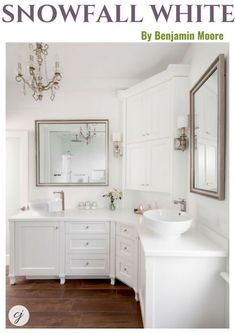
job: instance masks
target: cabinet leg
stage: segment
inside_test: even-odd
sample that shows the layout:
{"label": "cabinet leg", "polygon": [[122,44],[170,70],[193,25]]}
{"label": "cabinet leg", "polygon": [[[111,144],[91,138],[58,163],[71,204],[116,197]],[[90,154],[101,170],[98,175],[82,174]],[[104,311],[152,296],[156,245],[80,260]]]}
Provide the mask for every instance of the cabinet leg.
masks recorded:
{"label": "cabinet leg", "polygon": [[10,284],[10,285],[14,285],[16,283],[16,279],[15,276],[11,275],[11,277],[9,274]]}
{"label": "cabinet leg", "polygon": [[136,302],[139,302],[139,297],[138,292],[135,291],[135,298]]}
{"label": "cabinet leg", "polygon": [[60,276],[60,284],[63,285],[65,284],[65,276]]}
{"label": "cabinet leg", "polygon": [[113,277],[112,276],[110,281],[111,285],[115,285],[115,278]]}

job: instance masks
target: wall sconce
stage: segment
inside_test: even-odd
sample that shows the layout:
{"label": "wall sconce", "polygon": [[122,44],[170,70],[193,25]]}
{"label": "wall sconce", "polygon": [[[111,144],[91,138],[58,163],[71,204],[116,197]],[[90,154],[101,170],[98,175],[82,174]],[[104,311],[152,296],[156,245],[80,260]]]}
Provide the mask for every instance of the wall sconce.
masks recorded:
{"label": "wall sconce", "polygon": [[180,137],[174,139],[174,149],[177,150],[185,151],[187,147],[187,142],[186,129],[188,126],[188,119],[187,115],[179,115],[177,119],[177,129],[181,130],[180,131]]}
{"label": "wall sconce", "polygon": [[115,132],[112,134],[112,138],[114,150],[114,154],[117,156],[122,156],[121,139],[121,133],[117,132]]}

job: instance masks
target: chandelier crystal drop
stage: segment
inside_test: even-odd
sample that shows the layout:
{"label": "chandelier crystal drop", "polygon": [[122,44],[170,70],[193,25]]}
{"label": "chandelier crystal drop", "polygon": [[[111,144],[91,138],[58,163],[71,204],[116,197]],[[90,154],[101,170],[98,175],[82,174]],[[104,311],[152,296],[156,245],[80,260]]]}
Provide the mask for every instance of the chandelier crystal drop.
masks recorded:
{"label": "chandelier crystal drop", "polygon": [[59,84],[62,78],[59,67],[59,63],[57,60],[55,63],[55,70],[53,75],[51,79],[48,79],[47,70],[47,65],[46,58],[48,54],[48,48],[49,48],[48,44],[42,43],[37,43],[35,44],[29,44],[30,51],[29,60],[29,64],[28,68],[29,72],[29,77],[30,78],[26,79],[22,71],[22,65],[19,61],[18,66],[18,73],[16,77],[16,82],[23,82],[23,91],[25,95],[27,85],[32,91],[32,97],[37,101],[41,101],[43,98],[43,93],[46,91],[50,91],[50,99],[53,101],[55,97],[55,93],[59,88]]}

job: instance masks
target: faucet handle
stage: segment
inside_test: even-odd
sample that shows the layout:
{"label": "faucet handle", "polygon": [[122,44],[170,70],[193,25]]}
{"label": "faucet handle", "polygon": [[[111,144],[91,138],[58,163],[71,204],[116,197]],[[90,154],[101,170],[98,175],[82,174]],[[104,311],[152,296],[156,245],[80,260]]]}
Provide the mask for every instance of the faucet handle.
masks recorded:
{"label": "faucet handle", "polygon": [[60,191],[53,191],[53,194],[63,194],[65,192],[62,190]]}

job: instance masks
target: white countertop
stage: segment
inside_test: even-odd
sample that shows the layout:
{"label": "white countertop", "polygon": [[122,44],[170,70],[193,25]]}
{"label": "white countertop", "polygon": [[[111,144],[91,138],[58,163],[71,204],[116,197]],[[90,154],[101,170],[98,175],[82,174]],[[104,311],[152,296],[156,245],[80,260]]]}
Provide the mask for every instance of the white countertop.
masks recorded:
{"label": "white countertop", "polygon": [[115,221],[124,222],[128,224],[138,224],[141,215],[134,214],[132,210],[128,209],[121,209],[113,211],[106,209],[96,209],[92,210],[78,209],[73,210],[66,210],[61,212],[49,213],[45,212],[45,213],[31,210],[23,212],[11,217],[8,221],[29,221],[33,220],[42,221],[89,221],[93,220],[100,221]]}
{"label": "white countertop", "polygon": [[120,209],[113,211],[106,209],[97,209],[95,210],[67,210],[62,212],[42,214],[32,211],[28,211],[20,213],[10,218],[9,221],[39,221],[84,221],[111,221],[128,224],[136,228],[146,256],[189,256],[200,257],[204,256],[209,257],[225,257],[228,255],[226,250],[224,249],[213,240],[209,238],[200,231],[193,227],[188,231],[175,240],[165,240],[163,239],[155,233],[144,226],[144,218],[140,215],[135,215],[131,209]]}

